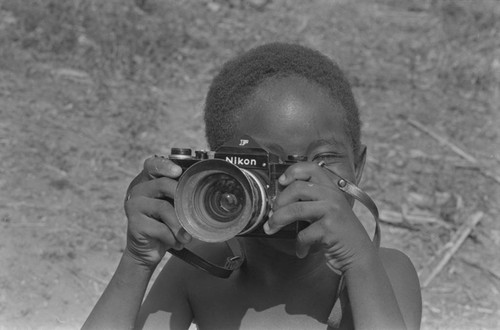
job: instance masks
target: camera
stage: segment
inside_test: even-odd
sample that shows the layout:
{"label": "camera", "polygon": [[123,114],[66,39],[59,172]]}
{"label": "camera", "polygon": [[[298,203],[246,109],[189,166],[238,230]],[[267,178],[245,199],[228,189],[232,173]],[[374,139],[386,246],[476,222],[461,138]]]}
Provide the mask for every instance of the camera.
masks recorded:
{"label": "camera", "polygon": [[290,155],[285,160],[261,146],[247,134],[229,141],[214,151],[195,150],[194,154],[190,148],[171,148],[171,154],[167,157],[182,168],[183,173],[179,179],[174,200],[175,211],[180,223],[187,232],[199,240],[207,242],[221,242],[226,241],[236,236],[245,236],[277,238],[295,238],[298,232],[309,224],[304,221],[299,221],[284,227],[277,233],[273,235],[267,235],[262,228],[273,205],[274,200],[282,189],[277,180],[289,166],[299,161],[305,161],[307,157]]}

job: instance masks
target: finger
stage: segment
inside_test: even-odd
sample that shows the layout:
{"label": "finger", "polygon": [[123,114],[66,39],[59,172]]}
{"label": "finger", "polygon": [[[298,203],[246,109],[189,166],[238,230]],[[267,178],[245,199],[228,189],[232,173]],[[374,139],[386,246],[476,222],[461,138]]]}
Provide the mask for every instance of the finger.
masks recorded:
{"label": "finger", "polygon": [[314,162],[301,162],[288,167],[285,171],[279,178],[279,183],[284,186],[288,185],[294,181],[297,180],[307,181],[319,184],[326,184],[327,182],[331,182],[331,179],[327,172],[316,163]]}
{"label": "finger", "polygon": [[[157,220],[149,217],[143,214],[138,220],[141,224],[141,229],[138,237],[131,237],[132,240],[135,241],[135,245],[147,244],[149,245],[157,243],[157,244],[161,244],[163,252],[164,251],[169,248],[172,248],[178,250],[182,249],[186,243],[180,242],[176,238],[170,229],[164,223]],[[140,250],[135,252],[140,253]],[[146,242],[143,241],[145,238]]]}
{"label": "finger", "polygon": [[325,235],[325,231],[322,225],[318,223],[314,223],[309,226],[298,233],[296,241],[296,253],[297,257],[302,258],[307,256],[312,246],[326,242],[323,242]]}
{"label": "finger", "polygon": [[143,196],[153,198],[174,198],[177,185],[177,181],[166,177],[159,178],[143,182],[135,186],[129,191],[128,196],[129,199],[133,197],[139,196]]}
{"label": "finger", "polygon": [[132,199],[127,202],[125,210],[128,217],[131,218],[138,213],[143,215],[155,221],[163,223],[169,230],[178,242],[185,244],[189,243],[192,238],[181,226],[179,222],[173,206],[169,202],[162,200],[144,197],[145,196],[139,196]]}
{"label": "finger", "polygon": [[275,234],[277,232],[287,225],[297,221],[302,221],[313,222],[323,217],[325,213],[325,202],[321,201],[304,201],[300,202],[297,202],[286,205],[274,211],[267,222],[264,225],[264,231],[269,235]]}
{"label": "finger", "polygon": [[150,180],[147,176],[144,171],[142,171],[132,180],[127,189],[125,200],[126,202],[130,197],[130,192],[132,188],[141,183],[146,181]]}
{"label": "finger", "polygon": [[182,168],[167,158],[163,156],[159,156],[155,155],[155,156],[149,158],[145,160],[144,165],[143,171],[147,177],[151,178],[150,179],[162,177],[176,178],[180,176],[182,172]]}
{"label": "finger", "polygon": [[300,181],[294,181],[287,186],[276,198],[273,204],[273,210],[276,210],[290,203],[301,201],[310,201],[327,200],[332,202],[341,194],[340,190],[328,187],[307,181],[298,180]]}
{"label": "finger", "polygon": [[167,225],[170,230],[178,241],[184,244],[190,243],[191,237],[184,229],[180,224],[176,215],[174,207],[169,203],[165,201],[159,200],[152,200],[153,207],[151,208],[150,215],[154,218],[160,220]]}
{"label": "finger", "polygon": [[162,156],[156,155],[145,160],[144,164],[143,169],[131,182],[127,190],[125,201],[131,198],[130,191],[137,185],[155,178],[164,177],[177,178],[182,173],[182,169],[172,161]]}
{"label": "finger", "polygon": [[168,247],[173,247],[181,245],[176,239],[172,231],[164,223],[143,214],[137,221],[141,223],[141,235],[145,236],[149,239],[157,240],[161,242]]}

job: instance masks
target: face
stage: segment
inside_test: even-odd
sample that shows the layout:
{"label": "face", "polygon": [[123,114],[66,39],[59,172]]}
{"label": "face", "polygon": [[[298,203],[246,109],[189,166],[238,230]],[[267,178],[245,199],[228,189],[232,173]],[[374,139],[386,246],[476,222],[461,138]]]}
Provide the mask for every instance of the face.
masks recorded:
{"label": "face", "polygon": [[238,119],[239,123],[236,135],[248,134],[258,142],[286,160],[287,155],[296,155],[307,156],[309,160],[313,160],[316,156],[327,154],[329,167],[340,175],[352,182],[356,182],[354,155],[350,141],[345,129],[343,116],[344,110],[340,102],[332,98],[325,88],[309,81],[304,78],[292,76],[284,78],[272,78],[262,83],[254,93],[241,112]]}
{"label": "face", "polygon": [[[355,165],[355,159],[349,137],[345,131],[343,115],[345,110],[337,100],[333,99],[325,88],[300,77],[288,77],[267,80],[259,86],[240,113],[237,135],[247,134],[254,138],[258,143],[285,159],[289,155],[296,155],[307,156],[308,160],[314,160],[319,155],[329,155],[325,160],[329,168],[351,182],[356,182],[363,167]],[[290,255],[295,256],[295,244],[293,240],[258,240],[263,244]]]}

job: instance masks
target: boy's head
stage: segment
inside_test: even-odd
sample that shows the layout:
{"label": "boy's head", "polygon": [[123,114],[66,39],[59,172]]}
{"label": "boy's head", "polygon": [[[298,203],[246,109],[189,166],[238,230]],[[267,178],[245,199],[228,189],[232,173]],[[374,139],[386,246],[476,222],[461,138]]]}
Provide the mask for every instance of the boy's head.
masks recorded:
{"label": "boy's head", "polygon": [[349,84],[338,66],[330,59],[317,51],[299,45],[282,43],[272,43],[254,48],[226,63],[211,84],[206,100],[205,112],[206,135],[210,149],[215,149],[234,136],[238,129],[239,121],[239,113],[251,99],[257,88],[265,82],[281,78],[295,76],[301,77],[327,90],[331,97],[340,103],[344,111],[343,115],[344,127],[354,150],[358,150],[360,146],[360,124],[359,113]]}

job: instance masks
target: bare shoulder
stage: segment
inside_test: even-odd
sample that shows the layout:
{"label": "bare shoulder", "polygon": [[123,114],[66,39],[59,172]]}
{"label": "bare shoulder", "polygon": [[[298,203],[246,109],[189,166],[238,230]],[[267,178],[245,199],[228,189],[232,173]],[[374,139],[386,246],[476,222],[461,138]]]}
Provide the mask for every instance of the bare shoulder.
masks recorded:
{"label": "bare shoulder", "polygon": [[408,256],[399,250],[386,248],[380,248],[379,254],[390,281],[408,329],[418,329],[420,325],[422,309],[422,305],[420,285],[417,273],[413,264]]}
{"label": "bare shoulder", "polygon": [[379,255],[383,263],[386,270],[393,269],[399,272],[403,272],[414,273],[416,274],[415,268],[413,264],[408,256],[402,252],[398,250],[390,248],[382,248],[382,246],[379,250]]}

